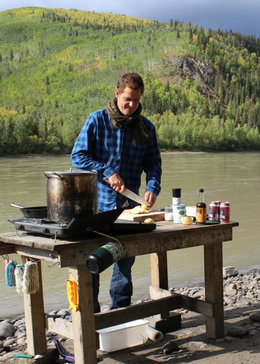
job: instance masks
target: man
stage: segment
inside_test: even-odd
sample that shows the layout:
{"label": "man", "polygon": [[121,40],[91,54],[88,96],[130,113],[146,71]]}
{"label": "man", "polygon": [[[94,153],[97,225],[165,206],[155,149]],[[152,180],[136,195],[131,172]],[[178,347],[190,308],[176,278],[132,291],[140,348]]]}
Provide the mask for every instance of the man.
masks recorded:
{"label": "man", "polygon": [[[96,170],[98,174],[98,211],[103,212],[122,207],[132,207],[136,204],[119,193],[127,188],[138,194],[141,182],[141,175],[144,170],[146,177],[146,187],[144,198],[152,208],[160,191],[161,167],[160,152],[153,124],[141,114],[141,107],[140,100],[144,90],[144,84],[141,76],[133,72],[123,73],[118,81],[114,100],[110,102],[107,108],[91,113],[84,125],[76,141],[71,154],[71,162],[76,168],[86,170]],[[131,302],[131,298],[133,289],[131,275],[131,268],[134,262],[135,257],[121,259],[115,263],[110,286],[110,293],[112,301],[111,309],[129,306]],[[93,275],[94,310],[99,313],[100,307],[98,302],[99,276]]]}

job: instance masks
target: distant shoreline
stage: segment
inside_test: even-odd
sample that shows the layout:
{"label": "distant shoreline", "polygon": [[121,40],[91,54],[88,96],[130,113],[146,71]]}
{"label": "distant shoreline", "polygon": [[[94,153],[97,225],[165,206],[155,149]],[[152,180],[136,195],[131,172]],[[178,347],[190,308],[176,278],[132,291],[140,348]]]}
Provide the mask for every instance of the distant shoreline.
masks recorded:
{"label": "distant shoreline", "polygon": [[[161,150],[161,154],[168,155],[166,154],[173,155],[181,155],[188,154],[186,155],[207,154],[242,154],[247,154],[260,153],[260,150],[236,151],[183,151],[175,150],[177,151],[171,150]],[[11,155],[4,155],[0,156],[0,160],[3,159],[25,158],[33,158],[31,157],[40,158],[49,157],[49,158],[53,157],[54,158],[61,158],[67,156],[69,159],[70,155],[71,154],[15,154]]]}

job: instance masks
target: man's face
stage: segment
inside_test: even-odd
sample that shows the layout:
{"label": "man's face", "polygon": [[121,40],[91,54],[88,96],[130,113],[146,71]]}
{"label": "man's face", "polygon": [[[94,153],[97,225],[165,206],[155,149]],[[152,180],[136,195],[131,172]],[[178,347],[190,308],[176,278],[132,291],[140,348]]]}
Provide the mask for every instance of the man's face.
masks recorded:
{"label": "man's face", "polygon": [[117,99],[117,105],[120,111],[123,115],[130,116],[137,110],[142,94],[141,88],[136,90],[127,87],[120,93],[116,88],[115,93],[115,95]]}

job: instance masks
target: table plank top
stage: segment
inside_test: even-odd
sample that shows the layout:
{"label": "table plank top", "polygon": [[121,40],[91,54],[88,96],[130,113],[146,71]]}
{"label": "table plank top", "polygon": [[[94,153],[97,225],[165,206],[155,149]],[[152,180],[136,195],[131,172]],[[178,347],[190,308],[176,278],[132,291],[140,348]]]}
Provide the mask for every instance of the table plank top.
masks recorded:
{"label": "table plank top", "polygon": [[[166,221],[156,222],[156,229],[151,232],[117,235],[111,236],[118,239],[128,245],[137,243],[140,243],[140,240],[144,241],[153,242],[165,240],[176,240],[188,238],[189,239],[196,235],[207,236],[207,240],[212,234],[215,238],[216,233],[224,236],[218,240],[221,241],[226,241],[221,239],[225,237],[225,232],[232,231],[232,228],[240,224],[237,222],[232,222],[223,224],[211,225],[198,225],[194,224],[188,225],[176,224]],[[0,242],[10,244],[51,251],[80,247],[88,245],[92,249],[101,245],[110,240],[109,237],[103,237],[93,233],[82,236],[70,238],[56,238],[28,233],[14,231],[0,234]]]}

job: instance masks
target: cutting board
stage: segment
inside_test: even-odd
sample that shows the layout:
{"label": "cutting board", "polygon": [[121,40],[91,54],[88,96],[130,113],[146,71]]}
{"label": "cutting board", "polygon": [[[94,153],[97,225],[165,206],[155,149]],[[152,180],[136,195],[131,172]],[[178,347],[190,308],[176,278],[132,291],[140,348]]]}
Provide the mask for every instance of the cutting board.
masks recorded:
{"label": "cutting board", "polygon": [[129,210],[124,210],[120,216],[119,215],[118,219],[143,222],[146,218],[151,218],[155,221],[160,221],[164,220],[164,216],[165,212],[163,211],[150,211],[149,213],[139,214],[134,214],[128,211]]}

